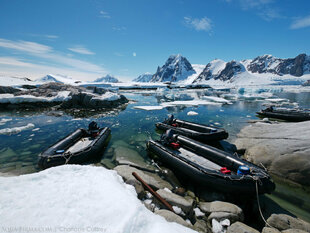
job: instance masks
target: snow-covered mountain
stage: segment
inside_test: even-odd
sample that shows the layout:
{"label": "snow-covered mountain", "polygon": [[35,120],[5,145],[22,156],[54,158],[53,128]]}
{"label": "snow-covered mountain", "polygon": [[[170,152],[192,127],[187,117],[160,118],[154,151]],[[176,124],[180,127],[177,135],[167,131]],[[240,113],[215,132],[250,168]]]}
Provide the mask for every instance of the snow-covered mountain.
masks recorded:
{"label": "snow-covered mountain", "polygon": [[309,74],[310,70],[310,57],[305,54],[300,54],[294,58],[284,59],[276,58],[271,55],[268,55],[258,56],[247,65],[247,69],[253,73],[271,73],[276,74],[281,76],[284,75],[288,74],[294,76],[299,77],[305,74]]}
{"label": "snow-covered mountain", "polygon": [[72,84],[80,82],[81,81],[75,80],[67,76],[61,75],[60,75],[49,74],[41,78],[35,80],[36,83],[41,83],[54,82],[66,84]]}
{"label": "snow-covered mountain", "polygon": [[94,82],[109,83],[119,83],[119,80],[116,78],[110,75],[106,75],[106,76],[99,78],[95,80],[94,81]]}
{"label": "snow-covered mountain", "polygon": [[207,64],[202,73],[198,75],[196,79],[192,80],[193,83],[199,83],[218,84],[223,83],[246,84],[254,85],[255,84],[296,84],[300,84],[304,83],[306,79],[309,79],[310,73],[310,57],[305,54],[301,54],[294,58],[284,59],[276,58],[270,55],[259,56],[252,60],[235,61],[225,62],[218,59],[214,60]]}
{"label": "snow-covered mountain", "polygon": [[148,73],[145,73],[141,75],[139,75],[135,80],[134,78],[133,82],[150,82],[150,79],[151,81],[153,75],[152,74],[147,72]]}
{"label": "snow-covered mountain", "polygon": [[166,81],[173,82],[183,81],[185,80],[190,76],[195,73],[195,71],[189,61],[184,57],[179,54],[177,55],[171,55],[163,66],[158,68],[156,72],[152,77],[153,78],[149,81],[152,82],[168,82]]}

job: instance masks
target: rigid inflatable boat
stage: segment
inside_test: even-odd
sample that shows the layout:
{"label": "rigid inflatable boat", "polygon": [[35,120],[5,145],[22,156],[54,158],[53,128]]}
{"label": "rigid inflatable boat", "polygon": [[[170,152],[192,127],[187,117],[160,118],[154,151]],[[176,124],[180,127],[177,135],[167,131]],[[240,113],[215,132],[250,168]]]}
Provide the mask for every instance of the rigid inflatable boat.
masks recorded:
{"label": "rigid inflatable boat", "polygon": [[103,128],[99,128],[95,122],[91,122],[88,130],[84,129],[78,129],[64,138],[54,144],[47,149],[39,155],[39,159],[38,164],[41,169],[45,169],[51,167],[66,164],[80,164],[88,161],[96,157],[102,153],[102,150],[108,142],[109,137],[111,130],[107,127]]}
{"label": "rigid inflatable boat", "polygon": [[275,109],[271,106],[257,113],[259,116],[272,118],[281,119],[283,120],[297,122],[310,120],[310,111],[308,110],[295,109],[283,108],[279,108]]}
{"label": "rigid inflatable boat", "polygon": [[206,125],[202,124],[199,124],[181,120],[175,118],[171,114],[168,119],[167,119],[163,122],[156,123],[157,128],[165,131],[171,129],[173,130],[173,133],[186,136],[187,137],[200,141],[204,142],[211,141],[215,141],[225,139],[228,137],[228,134],[224,129]]}
{"label": "rigid inflatable boat", "polygon": [[148,150],[156,155],[163,162],[180,174],[188,178],[191,182],[195,183],[200,187],[205,187],[227,193],[241,195],[253,195],[257,192],[259,194],[270,193],[275,189],[275,185],[267,171],[262,168],[242,159],[237,156],[199,142],[181,135],[171,135],[171,131],[163,135],[160,141],[149,140],[147,143]]}

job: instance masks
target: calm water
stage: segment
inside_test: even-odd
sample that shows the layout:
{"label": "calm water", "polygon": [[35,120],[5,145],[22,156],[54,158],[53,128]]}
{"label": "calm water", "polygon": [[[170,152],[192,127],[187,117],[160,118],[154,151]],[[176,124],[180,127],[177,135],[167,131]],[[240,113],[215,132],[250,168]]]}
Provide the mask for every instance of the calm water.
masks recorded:
{"label": "calm water", "polygon": [[[23,126],[32,123],[35,127],[10,136],[0,134],[0,171],[1,175],[10,174],[16,175],[37,172],[37,155],[43,150],[79,127],[87,127],[90,121],[95,120],[101,126],[109,126],[112,130],[112,138],[101,162],[110,167],[115,165],[113,149],[120,146],[130,149],[132,156],[136,156],[139,161],[150,162],[144,146],[148,137],[159,138],[159,133],[155,131],[155,123],[164,119],[169,114],[173,114],[178,118],[191,121],[223,127],[230,133],[228,141],[232,142],[241,128],[249,124],[248,120],[258,120],[254,113],[261,109],[263,104],[268,103],[264,98],[268,97],[288,99],[283,102],[298,103],[300,107],[310,108],[310,92],[294,93],[282,92],[280,88],[270,92],[255,91],[231,90],[230,92],[205,90],[188,91],[182,90],[158,91],[122,92],[128,99],[132,100],[125,109],[105,113],[93,111],[81,114],[75,111],[75,117],[68,115],[53,116],[48,112],[0,112],[0,120],[6,119],[9,121],[0,123],[0,129]],[[308,211],[310,207],[310,195],[302,189],[292,188],[280,182],[274,195],[268,196],[281,206],[306,220],[310,221],[310,215]],[[158,105],[162,102],[178,100],[189,100],[201,98],[206,95],[213,96],[225,96],[232,100],[232,104],[224,105],[209,105],[192,107],[178,106],[158,110],[148,111],[133,108],[138,105]],[[190,111],[195,111],[199,115],[191,116],[186,115]],[[77,118],[80,114],[84,118]],[[238,94],[239,98],[235,99]]]}

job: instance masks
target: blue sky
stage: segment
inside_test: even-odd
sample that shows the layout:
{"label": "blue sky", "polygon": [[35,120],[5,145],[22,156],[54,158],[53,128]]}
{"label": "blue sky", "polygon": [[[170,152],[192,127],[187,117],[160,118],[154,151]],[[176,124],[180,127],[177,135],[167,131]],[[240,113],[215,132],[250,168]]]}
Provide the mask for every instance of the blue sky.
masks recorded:
{"label": "blue sky", "polygon": [[309,54],[310,24],[310,0],[152,0],[5,0],[0,0],[0,75],[35,78],[42,77],[48,73],[68,75],[73,78],[85,80],[92,80],[107,74],[111,74],[124,81],[131,80],[141,74],[147,72],[154,73],[159,65],[161,66],[171,54],[182,54],[193,64],[206,64],[217,57],[226,61],[234,60],[251,59],[259,55],[270,54],[282,58],[294,57],[301,53]]}

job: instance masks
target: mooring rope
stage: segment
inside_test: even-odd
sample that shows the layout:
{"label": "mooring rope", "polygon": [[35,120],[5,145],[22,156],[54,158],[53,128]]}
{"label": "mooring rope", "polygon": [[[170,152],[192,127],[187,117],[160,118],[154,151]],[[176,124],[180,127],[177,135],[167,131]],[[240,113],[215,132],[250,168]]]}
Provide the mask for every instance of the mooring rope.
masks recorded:
{"label": "mooring rope", "polygon": [[262,213],[260,205],[259,197],[258,188],[258,184],[259,178],[257,178],[255,183],[256,185],[256,192],[257,202],[259,210],[260,215],[262,219],[268,227],[273,228],[265,219]]}

